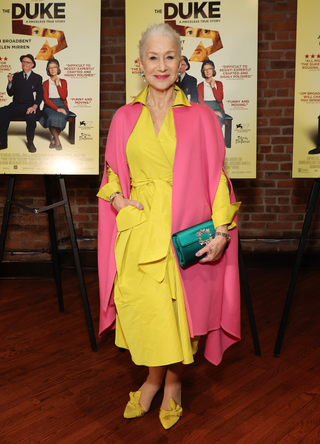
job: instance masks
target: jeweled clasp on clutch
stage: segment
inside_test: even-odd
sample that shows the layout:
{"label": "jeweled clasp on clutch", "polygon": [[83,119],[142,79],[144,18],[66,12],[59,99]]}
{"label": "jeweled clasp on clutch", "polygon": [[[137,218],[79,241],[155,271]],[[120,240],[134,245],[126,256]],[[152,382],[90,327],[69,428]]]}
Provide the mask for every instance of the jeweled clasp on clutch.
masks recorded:
{"label": "jeweled clasp on clutch", "polygon": [[[212,236],[210,230],[210,229],[206,228],[208,229],[200,229],[200,230],[197,234],[200,246],[201,245],[206,245],[211,242],[212,238]],[[208,239],[202,239],[202,235],[203,235],[206,234],[208,235]]]}

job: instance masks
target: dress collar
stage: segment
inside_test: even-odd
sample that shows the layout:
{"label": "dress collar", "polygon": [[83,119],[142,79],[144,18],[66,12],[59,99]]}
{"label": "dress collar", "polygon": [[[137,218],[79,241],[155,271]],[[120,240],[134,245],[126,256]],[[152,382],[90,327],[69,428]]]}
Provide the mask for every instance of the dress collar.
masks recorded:
{"label": "dress collar", "polygon": [[[174,101],[173,107],[186,106],[191,106],[190,102],[187,99],[185,95],[181,89],[176,85],[174,85],[174,89],[176,94],[175,103]],[[141,103],[147,107],[146,102],[147,94],[150,86],[146,86],[145,89],[140,92],[135,98],[132,102],[131,105],[135,104],[136,103]]]}

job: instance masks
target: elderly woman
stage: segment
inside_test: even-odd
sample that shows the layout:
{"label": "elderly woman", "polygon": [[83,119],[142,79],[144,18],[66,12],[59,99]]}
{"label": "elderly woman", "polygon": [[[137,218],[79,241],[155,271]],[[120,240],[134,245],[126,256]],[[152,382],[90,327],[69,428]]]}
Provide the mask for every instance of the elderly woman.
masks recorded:
{"label": "elderly woman", "polygon": [[[181,63],[180,36],[167,24],[156,24],[145,31],[139,43],[141,73],[149,84],[132,102],[117,111],[110,126],[105,157],[105,169],[99,194],[99,270],[101,309],[99,334],[116,327],[116,346],[129,350],[134,364],[149,367],[147,379],[138,390],[130,393],[130,399],[124,411],[124,418],[142,417],[150,408],[151,402],[164,383],[164,391],[159,416],[162,426],[167,429],[173,426],[182,415],[181,398],[181,376],[184,364],[192,363],[200,335],[207,335],[205,355],[213,364],[219,364],[225,349],[240,339],[236,214],[239,206],[235,201],[231,185],[223,169],[225,150],[222,134],[216,115],[208,108],[187,101],[185,96],[175,85]],[[198,263],[184,269],[180,267],[171,242],[171,234],[212,218],[216,229],[216,236],[209,244],[198,248],[197,257],[206,254]]]}
{"label": "elderly woman", "polygon": [[40,119],[41,125],[45,128],[49,128],[52,136],[52,139],[50,143],[49,148],[58,150],[62,150],[62,146],[59,137],[60,133],[65,128],[69,114],[67,99],[68,91],[67,86],[67,82],[59,77],[61,72],[58,60],[54,59],[50,59],[47,64],[47,73],[50,78],[43,83],[44,99],[45,104],[43,110],[43,115]]}
{"label": "elderly woman", "polygon": [[223,83],[214,79],[216,75],[215,67],[214,63],[210,60],[205,60],[202,64],[201,71],[201,75],[206,80],[198,85],[198,91],[199,103],[208,105],[216,114],[222,127],[225,117],[224,107],[222,102],[223,98]]}

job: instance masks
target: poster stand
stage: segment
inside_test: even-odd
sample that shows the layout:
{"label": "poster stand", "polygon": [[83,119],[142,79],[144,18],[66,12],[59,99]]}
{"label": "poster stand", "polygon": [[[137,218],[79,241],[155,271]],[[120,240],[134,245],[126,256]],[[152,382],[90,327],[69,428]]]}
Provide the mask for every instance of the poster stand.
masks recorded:
{"label": "poster stand", "polygon": [[66,187],[64,176],[58,176],[63,200],[56,203],[52,203],[50,176],[44,174],[44,178],[47,206],[40,209],[34,209],[19,203],[12,200],[16,175],[10,175],[6,201],[3,214],[3,219],[0,238],[0,273],[1,268],[6,237],[11,207],[13,205],[35,214],[46,212],[48,213],[49,231],[50,240],[52,251],[52,258],[54,278],[56,283],[59,309],[60,313],[64,311],[62,288],[61,283],[60,268],[57,245],[54,218],[53,210],[58,207],[64,205],[70,236],[75,263],[79,281],[82,300],[84,308],[87,325],[92,351],[97,351],[97,347],[94,332],[90,309],[88,301],[84,278],[80,261],[79,252],[73,222],[71,210]]}
{"label": "poster stand", "polygon": [[308,205],[306,210],[306,214],[299,243],[295,264],[293,270],[291,279],[280,324],[277,338],[274,350],[274,357],[279,357],[286,326],[292,301],[297,280],[306,243],[308,234],[319,193],[320,185],[320,178],[314,179],[314,181],[309,197]]}
{"label": "poster stand", "polygon": [[243,287],[246,303],[249,319],[252,337],[256,356],[261,356],[261,352],[257,330],[255,320],[250,292],[244,261],[243,256],[242,248],[240,240],[240,236],[238,239],[238,254],[239,266],[240,276],[242,281]]}

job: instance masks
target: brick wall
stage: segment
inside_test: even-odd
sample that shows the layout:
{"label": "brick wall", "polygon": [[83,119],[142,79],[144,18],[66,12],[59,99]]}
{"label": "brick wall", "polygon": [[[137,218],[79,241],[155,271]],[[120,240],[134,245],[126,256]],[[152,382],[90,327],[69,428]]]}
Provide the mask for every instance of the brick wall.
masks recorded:
{"label": "brick wall", "polygon": [[[293,130],[295,54],[296,1],[259,0],[259,39],[258,104],[257,179],[233,180],[237,197],[242,203],[239,219],[240,234],[243,241],[243,249],[258,251],[268,250],[279,251],[296,249],[298,243],[290,240],[299,238],[301,231],[307,203],[313,180],[291,179]],[[125,103],[125,0],[102,0],[101,59],[101,101],[100,142],[101,172],[103,167],[104,149],[111,119],[116,109]],[[66,182],[80,249],[96,250],[97,222],[97,203],[95,195],[99,186],[100,178],[96,176],[66,176]],[[49,257],[48,229],[46,215],[34,215],[17,208],[13,208],[7,237],[5,260],[17,260],[17,256],[12,256],[10,252],[37,252],[38,255],[22,256],[21,260],[36,260]],[[44,189],[42,176],[20,176],[16,182],[15,199],[27,205],[38,207],[44,204]],[[60,248],[70,248],[67,225],[62,207],[55,214]],[[310,239],[320,235],[319,205],[317,205],[309,235]],[[8,177],[0,176],[0,209],[2,215],[8,181]],[[308,241],[308,249],[320,249],[317,240]],[[59,189],[55,183],[54,194],[58,199]],[[264,239],[266,242],[256,242],[255,239]],[[276,244],[272,239],[280,240]]]}

